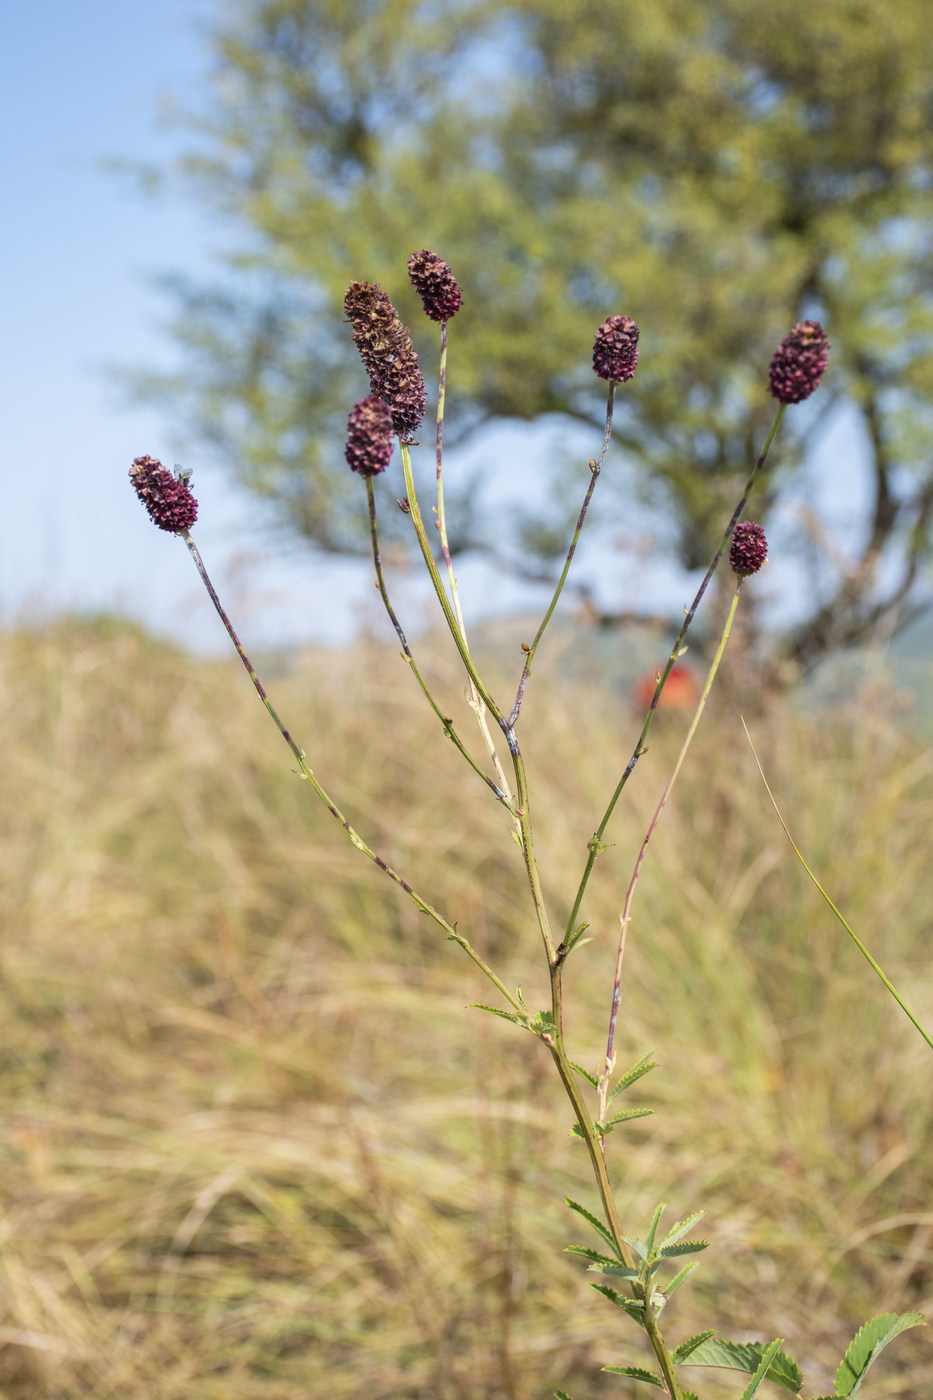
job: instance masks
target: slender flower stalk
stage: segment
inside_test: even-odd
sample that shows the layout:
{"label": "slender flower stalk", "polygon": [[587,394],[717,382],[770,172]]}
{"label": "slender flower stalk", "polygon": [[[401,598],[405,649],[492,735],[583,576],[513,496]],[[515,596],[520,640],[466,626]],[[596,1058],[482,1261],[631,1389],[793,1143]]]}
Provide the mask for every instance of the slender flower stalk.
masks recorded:
{"label": "slender flower stalk", "polygon": [[407,495],[406,500],[420,550],[449,630],[456,645],[465,669],[483,702],[492,713],[500,727],[506,729],[506,722],[499,707],[489,692],[478,672],[440,575],[426,530],[413,476],[409,444],[402,441],[401,448],[403,470]]}
{"label": "slender flower stalk", "polygon": [[465,747],[455,729],[452,718],[443,713],[428,686],[417,664],[409,643],[392,605],[388,593],[382,566],[374,488],[371,476],[367,481],[367,487],[372,551],[378,589],[387,613],[400,641],[404,657],[429,705],[442,724],[444,731],[470,766],[490,788],[498,800],[508,807],[511,799],[479,766]]}
{"label": "slender flower stalk", "polygon": [[739,576],[724,627],[701,695],[671,774],[663,790],[638,853],[620,917],[620,934],[617,952],[605,1060],[599,1083],[600,1119],[605,1117],[610,1078],[615,1062],[615,1037],[621,994],[622,969],[627,931],[631,920],[634,898],[649,844],[672,792],[699,724],[730,636],[744,580],[744,576]]}
{"label": "slender flower stalk", "polygon": [[302,775],[331,814],[345,830],[353,846],[374,863],[388,878],[408,895],[420,910],[434,921],[450,939],[458,944],[515,1010],[521,1010],[521,1004],[473,947],[467,938],[429,903],[392,867],[368,845],[351,824],[320,782],[307,761],[306,755],[285,725],[271,701],[224,608],[209,576],[197,546],[187,529],[178,532],[184,540],[211,600],[259,697],[295,758]]}
{"label": "slender flower stalk", "polygon": [[605,833],[626,784],[640,759],[646,751],[646,742],[659,701],[668,678],[684,651],[687,635],[711,580],[728,546],[735,528],[745,509],[752,491],[764,467],[780,426],[785,410],[783,403],[778,409],[767,436],[732,515],[685,617],[664,669],[660,675],[633,752],[611,797],[598,827],[588,843],[588,855],[566,926],[565,938],[570,937],[576,927],[586,889],[596,861],[604,846]]}
{"label": "slender flower stalk", "polygon": [[420,549],[449,630],[456,645],[465,669],[479,696],[502,730],[510,751],[516,783],[514,812],[517,820],[516,833],[521,847],[537,922],[549,964],[553,966],[558,959],[535,857],[526,770],[515,731],[491,695],[476,667],[446,591],[430,546],[419,504],[412,470],[409,445],[402,442],[401,451],[409,510]]}
{"label": "slender flower stalk", "polygon": [[590,479],[563,567],[550,602],[535,636],[525,653],[526,657],[519,683],[513,708],[509,717],[509,725],[514,726],[518,720],[536,652],[557,605],[567,579],[589,508],[605,459],[611,439],[612,432],[615,383],[610,381],[608,393],[604,433],[599,456],[589,462]]}
{"label": "slender flower stalk", "polygon": [[[464,642],[468,647],[468,642],[457,580],[450,551],[446,520],[443,471],[443,436],[446,394],[447,342],[447,322],[445,318],[441,325],[441,332],[435,450],[437,505],[436,522],[449,585],[451,601],[456,622]],[[488,724],[486,708],[473,680],[469,677],[469,704],[475,715],[488,755],[496,773],[499,785],[508,803],[513,801],[511,790]],[[437,293],[434,305],[453,305],[454,298],[448,287],[445,291],[447,301],[442,301],[441,294]],[[424,308],[430,316],[427,299]],[[411,262],[419,255],[413,255]],[[423,253],[421,257],[431,256]]]}

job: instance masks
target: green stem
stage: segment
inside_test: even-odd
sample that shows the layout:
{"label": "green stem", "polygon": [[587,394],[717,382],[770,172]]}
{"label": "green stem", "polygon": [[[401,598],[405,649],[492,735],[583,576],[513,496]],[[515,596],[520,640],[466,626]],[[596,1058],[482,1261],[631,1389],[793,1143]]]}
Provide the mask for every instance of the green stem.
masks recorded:
{"label": "green stem", "polygon": [[400,641],[404,656],[433,712],[440,720],[445,732],[472,769],[479,775],[503,804],[509,806],[510,798],[482,769],[465,747],[454,727],[452,718],[445,716],[430,691],[416,662],[407,638],[389,599],[383,571],[379,543],[374,485],[372,477],[366,477],[372,550],[378,589],[387,613]]}
{"label": "green stem", "polygon": [[[541,1036],[554,1060],[557,1071],[571,1104],[589,1156],[607,1225],[622,1261],[627,1268],[634,1270],[637,1266],[630,1247],[625,1239],[608,1172],[603,1140],[590,1112],[565,1049],[563,1035],[562,965],[551,967],[551,985],[553,1030]],[[650,1303],[651,1286],[649,1280],[643,1300],[646,1331],[666,1384],[669,1400],[683,1400],[677,1376],[673,1358],[662,1337],[657,1316]]]}
{"label": "green stem", "polygon": [[382,872],[411,898],[418,908],[442,928],[448,937],[458,944],[516,1011],[524,1010],[519,1002],[455,926],[451,924],[362,839],[321,784],[308,763],[304,752],[284,724],[272,703],[223,606],[208,574],[200,553],[189,532],[181,531],[182,536],[214,606],[260,698],[295,758],[302,775],[332,815],[345,830],[352,844],[377,866]]}
{"label": "green stem", "polygon": [[510,728],[505,730],[512,757],[517,790],[515,810],[521,847],[534,908],[549,967],[553,971],[561,962],[554,943],[548,914],[536,861],[526,769],[514,730]]}
{"label": "green stem", "polygon": [[400,442],[404,476],[407,494],[407,503],[420,549],[449,630],[456,645],[465,669],[478,694],[505,732],[508,723],[478,673],[472,658],[463,632],[459,625],[444,587],[428,538],[418,500],[412,470],[409,444]]}
{"label": "green stem", "polygon": [[682,767],[703,713],[730,636],[744,580],[739,577],[717,649],[709,670],[703,690],[671,774],[663,790],[639,850],[627,891],[620,922],[620,930],[604,1069],[600,1078],[600,1116],[605,1117],[609,1080],[614,1064],[614,1043],[621,992],[622,967],[626,936],[631,917],[634,898],[650,840],[656,829]]}
{"label": "green stem", "polygon": [[[441,325],[441,338],[438,383],[438,397],[435,450],[437,505],[436,521],[450,589],[450,596],[457,626],[466,646],[468,642],[457,582],[450,551],[446,522],[443,470],[443,435],[446,395],[447,341],[447,321]],[[512,795],[486,719],[486,708],[471,677],[469,681],[470,694],[469,703],[474,712],[489,758],[493,765],[506,805],[511,805]]]}
{"label": "green stem", "polygon": [[590,461],[589,466],[591,476],[563,567],[549,605],[533,641],[526,651],[526,657],[509,723],[513,727],[518,720],[537,648],[550,621],[566,582],[596,485],[607,453],[612,433],[613,410],[615,383],[610,383],[608,394],[605,425],[602,444],[598,458]]}
{"label": "green stem", "polygon": [[734,529],[745,509],[752,490],[765,465],[784,415],[785,405],[780,404],[764,444],[758,456],[739,500],[690,607],[687,611],[665,667],[659,678],[634,750],[612,795],[598,827],[588,843],[588,856],[567,923],[565,936],[569,937],[576,926],[586,889],[598,856],[602,849],[606,831],[625,786],[640,758],[646,751],[646,741],[661,695],[672,670],[683,651],[687,635],[709,584],[729,543]]}

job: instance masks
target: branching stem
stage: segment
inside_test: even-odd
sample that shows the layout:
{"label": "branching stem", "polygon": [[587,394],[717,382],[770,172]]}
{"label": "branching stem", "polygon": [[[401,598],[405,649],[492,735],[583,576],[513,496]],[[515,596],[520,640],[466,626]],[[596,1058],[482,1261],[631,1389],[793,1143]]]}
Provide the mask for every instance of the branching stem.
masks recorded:
{"label": "branching stem", "polygon": [[550,621],[566,582],[600,473],[611,441],[615,384],[610,382],[603,439],[599,456],[589,462],[590,479],[563,567],[550,602],[535,637],[528,648],[512,711],[509,717],[509,724],[514,727],[518,720],[537,648]]}
{"label": "branching stem", "polygon": [[521,1004],[473,947],[465,936],[430,904],[399,874],[362,839],[321,784],[307,761],[305,753],[284,724],[272,703],[221,602],[207,571],[197,546],[188,531],[181,531],[182,536],[213,604],[261,700],[296,759],[302,775],[331,814],[345,830],[352,844],[377,866],[386,876],[409,896],[420,910],[438,924],[450,939],[458,944],[516,1011],[522,1011]]}
{"label": "branching stem", "polygon": [[600,1117],[605,1118],[610,1078],[614,1064],[614,1044],[621,993],[622,969],[627,931],[631,920],[634,898],[649,844],[670,796],[698,727],[730,636],[744,580],[739,577],[717,649],[711,664],[701,696],[684,739],[672,772],[662,792],[637,855],[620,919],[620,936],[618,945],[605,1060],[599,1084]]}
{"label": "branching stem", "polygon": [[780,404],[764,444],[757,458],[738,502],[703,579],[687,612],[664,669],[660,675],[633,752],[611,797],[598,827],[588,843],[588,855],[567,924],[565,937],[569,937],[577,924],[585,892],[598,856],[602,850],[606,831],[625,786],[647,746],[646,741],[660,699],[670,674],[683,651],[688,632],[711,580],[728,545],[735,527],[744,512],[753,488],[765,465],[784,415],[785,405]]}

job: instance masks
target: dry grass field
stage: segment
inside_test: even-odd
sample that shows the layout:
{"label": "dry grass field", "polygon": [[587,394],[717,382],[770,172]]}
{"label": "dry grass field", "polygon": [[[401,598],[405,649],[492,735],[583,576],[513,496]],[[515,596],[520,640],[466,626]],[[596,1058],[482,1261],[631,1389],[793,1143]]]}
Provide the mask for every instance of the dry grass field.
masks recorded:
{"label": "dry grass field", "polygon": [[[536,1040],[467,1006],[491,997],[472,964],[356,851],[302,781],[237,662],[198,662],[122,624],[72,622],[0,636],[4,752],[0,778],[0,1397],[20,1400],[539,1400],[561,1386],[580,1400],[633,1395],[630,1382],[599,1373],[601,1364],[641,1360],[637,1331],[593,1291],[565,1244],[592,1243],[562,1198],[596,1202],[552,1065]],[[711,1250],[664,1316],[675,1341],[709,1325],[737,1340],[781,1335],[820,1395],[855,1327],[875,1312],[933,1308],[933,1100],[929,1051],[845,938],[795,861],[770,810],[737,717],[743,707],[782,808],[814,869],[924,1021],[932,1022],[933,754],[882,689],[832,711],[803,713],[786,697],[763,712],[725,691],[715,702],[650,852],[626,954],[620,1059],[656,1050],[659,1066],[633,1093],[657,1111],[609,1140],[625,1221],[638,1234],[661,1198],[674,1219],[705,1206]],[[445,739],[392,646],[313,656],[271,680],[272,695],[318,773],[368,840],[469,936],[508,983],[542,1005],[546,978],[505,816]],[[639,727],[622,699],[552,675],[541,665],[522,714],[545,888],[557,915],[566,914],[591,834]],[[589,892],[593,941],[568,964],[570,1042],[576,1059],[596,1069],[604,1042],[618,912],[638,843],[685,723],[671,714],[634,776]],[[865,1400],[930,1394],[930,1330],[902,1336],[871,1373]],[[461,683],[449,674],[437,686],[473,744]],[[742,1383],[697,1377],[703,1395],[738,1395]]]}

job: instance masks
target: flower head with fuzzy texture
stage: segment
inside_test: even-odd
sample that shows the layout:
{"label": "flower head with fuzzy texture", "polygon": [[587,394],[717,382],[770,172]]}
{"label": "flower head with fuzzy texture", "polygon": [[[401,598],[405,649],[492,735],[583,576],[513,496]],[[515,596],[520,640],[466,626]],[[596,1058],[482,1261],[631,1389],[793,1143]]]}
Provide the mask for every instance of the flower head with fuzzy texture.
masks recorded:
{"label": "flower head with fuzzy texture", "polygon": [[385,402],[372,393],[354,406],[348,417],[348,434],[345,449],[346,461],[353,471],[364,477],[372,477],[385,471],[390,461],[394,446],[394,432],[391,411]]}
{"label": "flower head with fuzzy texture", "polygon": [[596,335],[593,352],[593,368],[598,377],[616,383],[626,382],[634,376],[638,358],[639,328],[633,319],[623,315],[616,315],[608,318],[599,328]]}
{"label": "flower head with fuzzy texture", "polygon": [[408,262],[409,280],[422,301],[425,314],[435,322],[443,322],[453,317],[462,305],[462,294],[447,262],[429,250],[423,250],[412,254]]}
{"label": "flower head with fuzzy texture", "polygon": [[410,335],[387,294],[376,283],[352,282],[345,295],[344,308],[352,328],[353,338],[370,380],[371,391],[389,406],[394,429],[402,439],[410,438],[423,420],[427,399],[426,388]]}
{"label": "flower head with fuzzy texture", "polygon": [[195,523],[198,513],[198,504],[187,483],[186,477],[172,473],[156,458],[148,455],[134,459],[129,475],[137,495],[145,507],[153,523],[166,532],[179,533],[187,531]]}
{"label": "flower head with fuzzy texture", "polygon": [[807,399],[818,387],[828,363],[829,342],[825,330],[819,322],[807,320],[795,325],[775,351],[769,370],[770,395],[786,405],[795,404]]}
{"label": "flower head with fuzzy texture", "polygon": [[768,560],[768,547],[765,533],[761,525],[750,521],[742,521],[736,525],[732,538],[729,557],[730,565],[735,575],[741,579],[757,573]]}

